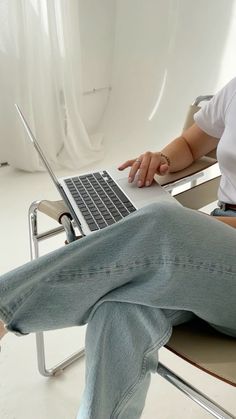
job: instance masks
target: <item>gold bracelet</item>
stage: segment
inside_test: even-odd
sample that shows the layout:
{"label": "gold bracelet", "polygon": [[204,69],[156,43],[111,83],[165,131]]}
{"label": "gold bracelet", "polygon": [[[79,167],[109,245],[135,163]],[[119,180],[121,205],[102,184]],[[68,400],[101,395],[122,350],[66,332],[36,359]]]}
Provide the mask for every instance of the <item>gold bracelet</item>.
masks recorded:
{"label": "gold bracelet", "polygon": [[170,160],[169,157],[162,153],[161,154],[160,153],[161,157],[165,158],[168,164],[169,167],[171,163],[170,164]]}

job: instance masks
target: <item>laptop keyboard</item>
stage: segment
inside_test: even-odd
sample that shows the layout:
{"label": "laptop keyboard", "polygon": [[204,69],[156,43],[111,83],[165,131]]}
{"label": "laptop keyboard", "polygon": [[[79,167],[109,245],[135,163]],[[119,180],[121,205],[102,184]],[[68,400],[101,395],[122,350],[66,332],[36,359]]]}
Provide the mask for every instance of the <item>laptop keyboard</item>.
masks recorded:
{"label": "laptop keyboard", "polygon": [[98,230],[113,224],[135,211],[136,209],[132,204],[127,197],[106,171],[80,176],[64,180],[77,205],[89,227],[91,231]]}

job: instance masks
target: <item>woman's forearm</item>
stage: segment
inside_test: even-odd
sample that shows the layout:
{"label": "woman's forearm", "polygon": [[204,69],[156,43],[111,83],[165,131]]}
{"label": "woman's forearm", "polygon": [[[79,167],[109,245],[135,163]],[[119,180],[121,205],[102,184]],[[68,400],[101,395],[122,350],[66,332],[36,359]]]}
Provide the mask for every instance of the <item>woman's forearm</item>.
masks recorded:
{"label": "woman's forearm", "polygon": [[125,162],[118,167],[119,170],[123,170],[130,167],[128,178],[130,183],[134,181],[137,174],[138,176],[138,187],[151,186],[155,174],[164,175],[170,172],[177,172],[191,165],[196,160],[203,156],[216,147],[218,140],[210,136],[199,128],[196,124],[194,124],[189,128],[180,136],[172,141],[160,151],[152,152],[148,151]]}
{"label": "woman's forearm", "polygon": [[194,160],[193,156],[187,142],[186,141],[184,137],[180,136],[167,145],[162,151],[162,153],[168,157],[170,161],[169,171],[172,172],[176,172],[185,168],[192,164]]}
{"label": "woman's forearm", "polygon": [[236,217],[232,217],[220,216],[215,216],[213,217],[220,221],[234,228],[236,228]]}
{"label": "woman's forearm", "polygon": [[213,217],[213,218],[226,224],[234,228],[236,228],[236,217],[220,216],[213,216],[204,212],[200,210],[196,210],[199,212],[200,212],[209,217]]}
{"label": "woman's forearm", "polygon": [[170,166],[169,168],[170,172],[175,172],[184,169],[190,165],[196,160],[205,155],[217,147],[219,139],[212,137],[202,130],[194,123],[191,127],[184,131],[182,135],[175,139],[165,147],[161,152],[168,157],[170,161]]}

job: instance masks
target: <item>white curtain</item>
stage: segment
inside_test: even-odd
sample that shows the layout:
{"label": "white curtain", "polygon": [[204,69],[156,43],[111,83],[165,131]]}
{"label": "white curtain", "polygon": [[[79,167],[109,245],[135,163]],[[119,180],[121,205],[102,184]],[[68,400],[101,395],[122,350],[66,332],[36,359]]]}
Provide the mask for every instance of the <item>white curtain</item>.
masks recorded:
{"label": "white curtain", "polygon": [[79,23],[79,0],[0,0],[1,7],[7,20],[4,33],[0,31],[1,61],[6,59],[5,69],[9,68],[2,77],[8,79],[8,105],[11,118],[10,135],[6,136],[9,143],[10,151],[8,160],[12,166],[31,171],[43,169],[41,163],[32,146],[28,141],[14,109],[14,102],[18,103],[49,160],[54,168],[67,167],[72,169],[79,168],[103,157],[103,134],[89,135],[83,122],[81,116],[82,98],[83,100],[81,69],[81,53]]}

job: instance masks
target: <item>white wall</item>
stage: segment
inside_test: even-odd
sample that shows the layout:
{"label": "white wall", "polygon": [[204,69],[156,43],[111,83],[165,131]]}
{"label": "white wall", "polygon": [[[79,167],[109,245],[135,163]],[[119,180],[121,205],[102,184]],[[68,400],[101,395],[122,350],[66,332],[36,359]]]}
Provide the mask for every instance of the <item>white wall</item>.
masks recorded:
{"label": "white wall", "polygon": [[[82,115],[88,131],[92,134],[98,131],[104,131],[107,148],[111,161],[116,161],[116,150],[122,150],[125,156],[128,147],[141,152],[147,149],[158,149],[180,132],[188,104],[198,95],[213,93],[236,73],[235,39],[236,35],[236,0],[160,0],[79,0],[80,10],[80,21],[82,57],[82,75],[84,91],[111,85],[113,91],[103,90],[91,95],[84,95],[82,103]],[[0,101],[0,161],[5,160],[8,140],[12,130],[5,130],[11,120],[9,98],[14,76],[14,68],[4,52],[0,54],[0,86],[1,90]]]}
{"label": "white wall", "polygon": [[[80,27],[80,37],[82,68],[82,86],[85,93],[98,88],[108,87],[111,83],[112,69],[112,63],[114,48],[115,24],[115,0],[79,0],[79,5],[80,19],[79,23]],[[84,94],[82,101],[82,116],[89,133],[92,134],[96,132],[106,107],[109,94],[109,90],[105,89],[93,94]]]}
{"label": "white wall", "polygon": [[14,77],[15,67],[12,60],[11,51],[7,51],[5,45],[9,35],[9,20],[6,9],[4,6],[3,2],[0,2],[0,162],[7,161],[10,152],[14,152],[9,147],[9,142],[12,135],[12,116],[14,112],[14,108],[12,102],[12,89]]}
{"label": "white wall", "polygon": [[[102,124],[103,129],[106,134],[108,149],[111,142],[117,149],[123,149],[125,154],[127,145],[132,143],[135,150],[143,151],[149,149],[158,149],[180,132],[188,105],[197,95],[214,93],[219,86],[226,82],[229,74],[236,75],[236,69],[231,60],[231,70],[222,78],[223,70],[228,67],[228,62],[222,63],[227,46],[228,56],[235,55],[233,42],[229,43],[229,32],[235,24],[235,1],[227,0],[148,0],[116,0],[116,12],[114,58],[112,76],[112,90],[109,103]],[[159,106],[150,121],[149,118],[159,97]],[[113,148],[112,160],[116,153]]]}

